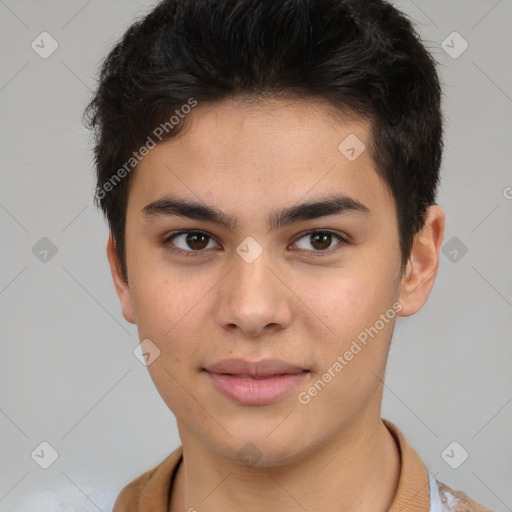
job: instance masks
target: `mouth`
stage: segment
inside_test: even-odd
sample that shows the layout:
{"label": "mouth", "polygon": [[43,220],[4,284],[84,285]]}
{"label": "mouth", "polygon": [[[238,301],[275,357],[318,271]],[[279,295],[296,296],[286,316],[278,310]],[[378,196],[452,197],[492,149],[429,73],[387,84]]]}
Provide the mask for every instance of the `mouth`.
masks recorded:
{"label": "mouth", "polygon": [[298,366],[276,359],[253,362],[237,359],[239,360],[225,360],[203,369],[213,387],[224,396],[238,404],[256,406],[267,405],[275,402],[282,398],[299,385],[310,372]]}

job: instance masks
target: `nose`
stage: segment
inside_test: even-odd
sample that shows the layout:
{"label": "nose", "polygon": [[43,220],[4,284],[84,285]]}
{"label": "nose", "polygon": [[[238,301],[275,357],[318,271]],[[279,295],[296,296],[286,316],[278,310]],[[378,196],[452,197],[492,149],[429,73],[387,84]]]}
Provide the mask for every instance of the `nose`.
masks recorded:
{"label": "nose", "polygon": [[264,249],[263,252],[256,260],[249,263],[237,254],[233,254],[233,262],[232,269],[222,281],[217,295],[218,299],[216,310],[217,320],[222,327],[232,332],[242,332],[247,338],[253,338],[265,335],[273,334],[285,328],[290,324],[292,313],[290,301],[292,294],[283,282],[282,278],[277,277],[277,266],[270,256]]}

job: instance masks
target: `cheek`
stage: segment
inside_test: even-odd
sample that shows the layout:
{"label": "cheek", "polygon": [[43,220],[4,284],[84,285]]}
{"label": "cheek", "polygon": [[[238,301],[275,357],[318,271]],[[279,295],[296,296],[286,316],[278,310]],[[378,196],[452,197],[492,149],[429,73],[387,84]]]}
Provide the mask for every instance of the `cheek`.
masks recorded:
{"label": "cheek", "polygon": [[204,283],[182,276],[175,275],[169,276],[169,270],[161,273],[155,265],[151,271],[144,271],[144,275],[140,274],[135,277],[132,289],[132,294],[137,323],[137,327],[140,339],[150,339],[157,345],[161,352],[162,360],[171,367],[186,368],[181,364],[194,359],[194,348],[200,340],[199,331],[203,323],[200,317],[202,313],[202,300],[205,292]]}
{"label": "cheek", "polygon": [[309,284],[308,288],[302,290],[303,296],[307,297],[308,306],[313,310],[321,314],[317,315],[334,331],[333,335],[343,338],[354,335],[358,329],[364,328],[370,321],[374,321],[388,301],[388,293],[382,294],[383,290],[379,289],[378,285],[369,273],[356,270],[343,270],[337,275],[331,275],[325,279]]}
{"label": "cheek", "polygon": [[315,340],[316,371],[314,377],[303,390],[301,397],[304,401],[309,400],[309,412],[320,424],[329,425],[334,421],[341,422],[363,413],[368,404],[378,399],[377,391],[380,387],[386,362],[393,325],[393,321],[382,322],[380,315],[390,311],[394,314],[389,297],[389,289],[375,287],[372,279],[351,277],[323,285],[324,304],[316,304],[325,312],[324,321],[330,328],[328,336],[321,336]]}
{"label": "cheek", "polygon": [[[392,275],[380,275],[380,280],[369,272],[355,271],[351,273],[347,271],[340,279],[330,279],[317,285],[315,296],[317,301],[307,305],[312,309],[322,312],[320,327],[327,326],[326,336],[316,342],[315,352],[319,358],[318,372],[322,373],[333,366],[340,355],[342,362],[343,370],[334,373],[341,376],[331,388],[341,386],[346,389],[369,389],[375,385],[375,375],[380,374],[385,365],[396,312],[393,308]],[[388,316],[381,320],[387,312]]]}
{"label": "cheek", "polygon": [[139,329],[143,330],[145,334],[161,337],[176,325],[179,321],[201,298],[200,289],[194,285],[195,281],[188,279],[185,275],[169,268],[165,268],[157,263],[152,262],[138,268],[133,272],[132,291],[133,304],[137,317]]}
{"label": "cheek", "polygon": [[192,280],[185,283],[182,278],[161,278],[162,274],[155,269],[154,273],[145,272],[144,277],[140,276],[139,285],[135,284],[133,295],[137,318],[137,327],[140,340],[149,339],[158,347],[159,355],[148,367],[149,374],[161,396],[171,410],[182,410],[187,405],[188,395],[183,389],[190,389],[190,372],[195,370],[198,348],[201,344],[201,327],[203,323],[200,316],[204,314],[201,299],[205,293],[203,285]]}

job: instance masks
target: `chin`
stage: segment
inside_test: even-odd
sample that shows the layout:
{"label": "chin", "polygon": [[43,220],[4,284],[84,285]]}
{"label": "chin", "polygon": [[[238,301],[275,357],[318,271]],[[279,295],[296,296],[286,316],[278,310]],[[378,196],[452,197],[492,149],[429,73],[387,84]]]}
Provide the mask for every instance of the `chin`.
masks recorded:
{"label": "chin", "polygon": [[299,460],[314,450],[312,447],[302,446],[301,438],[296,438],[295,434],[282,432],[279,436],[272,437],[275,433],[268,435],[269,430],[253,431],[245,431],[239,435],[227,436],[221,440],[209,440],[210,449],[220,456],[230,461],[238,463],[246,466],[269,467],[280,467],[290,464]]}

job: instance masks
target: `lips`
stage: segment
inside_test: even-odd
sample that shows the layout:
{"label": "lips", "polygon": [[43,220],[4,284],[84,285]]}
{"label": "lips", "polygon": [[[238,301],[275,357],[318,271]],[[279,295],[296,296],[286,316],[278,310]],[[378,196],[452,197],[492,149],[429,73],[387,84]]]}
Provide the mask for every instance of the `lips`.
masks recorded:
{"label": "lips", "polygon": [[310,371],[299,366],[276,359],[269,359],[257,362],[251,362],[239,359],[223,360],[207,367],[203,370],[216,390],[226,397],[238,404],[256,406],[267,405],[277,401],[288,394],[291,390],[299,385]]}
{"label": "lips", "polygon": [[271,376],[289,374],[297,374],[306,370],[299,366],[291,364],[279,359],[269,359],[258,362],[252,362],[241,359],[222,360],[205,368],[208,372],[219,374],[226,374],[234,376],[240,376],[256,378],[263,378]]}

